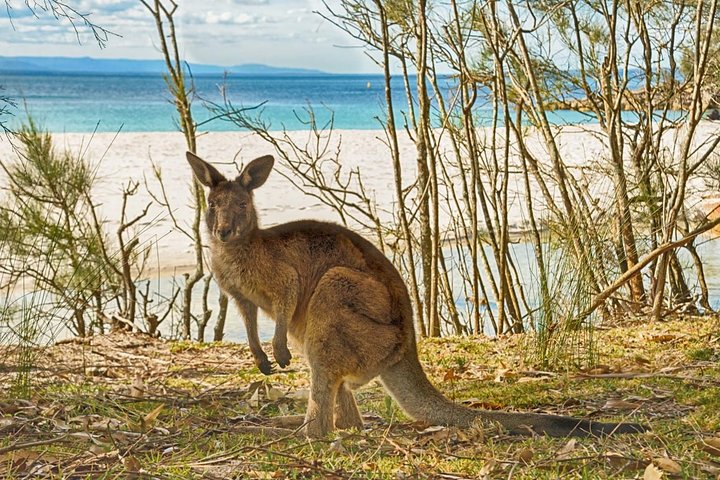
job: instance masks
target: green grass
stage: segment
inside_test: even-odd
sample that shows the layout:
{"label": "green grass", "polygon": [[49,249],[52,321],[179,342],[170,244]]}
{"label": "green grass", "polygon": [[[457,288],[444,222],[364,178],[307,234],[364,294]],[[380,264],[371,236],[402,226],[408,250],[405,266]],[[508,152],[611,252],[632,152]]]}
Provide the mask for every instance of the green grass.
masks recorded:
{"label": "green grass", "polygon": [[720,349],[710,348],[698,348],[696,349],[692,349],[687,352],[688,358],[692,360],[705,361],[713,361],[715,362],[720,361]]}

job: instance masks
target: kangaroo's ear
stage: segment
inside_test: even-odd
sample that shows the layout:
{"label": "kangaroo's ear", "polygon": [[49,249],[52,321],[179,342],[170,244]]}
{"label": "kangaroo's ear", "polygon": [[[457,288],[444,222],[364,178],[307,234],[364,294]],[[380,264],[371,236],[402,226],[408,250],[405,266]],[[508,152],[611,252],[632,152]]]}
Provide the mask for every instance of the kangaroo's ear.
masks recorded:
{"label": "kangaroo's ear", "polygon": [[185,154],[188,161],[191,166],[196,177],[200,183],[208,187],[213,188],[226,179],[220,172],[211,165],[200,158],[193,153],[189,151]]}
{"label": "kangaroo's ear", "polygon": [[250,162],[236,179],[248,190],[252,190],[261,186],[264,184],[270,173],[274,164],[274,158],[270,155],[265,155]]}

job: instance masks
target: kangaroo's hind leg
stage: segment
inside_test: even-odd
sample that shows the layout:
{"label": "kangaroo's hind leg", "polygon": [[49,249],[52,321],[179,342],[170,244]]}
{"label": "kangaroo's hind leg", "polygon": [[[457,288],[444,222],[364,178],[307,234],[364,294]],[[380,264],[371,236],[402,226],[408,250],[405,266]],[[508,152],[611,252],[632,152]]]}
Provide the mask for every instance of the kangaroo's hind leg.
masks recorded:
{"label": "kangaroo's hind leg", "polygon": [[348,382],[354,385],[362,385],[378,375],[386,362],[394,356],[402,344],[402,329],[390,322],[391,314],[389,295],[384,286],[366,273],[342,267],[337,267],[327,271],[318,283],[308,304],[304,334],[301,339],[304,351],[312,372],[311,385],[311,397],[308,408],[307,420],[313,422],[307,425],[307,435],[313,437],[322,436],[334,428],[361,427],[362,421],[352,394],[344,383]]}
{"label": "kangaroo's hind leg", "polygon": [[311,438],[321,438],[334,429],[333,414],[337,393],[341,383],[341,379],[334,375],[322,365],[314,365],[311,359],[311,376],[310,395],[305,420],[306,424],[305,429],[305,434]]}
{"label": "kangaroo's hind leg", "polygon": [[339,387],[336,399],[335,412],[335,428],[342,429],[346,429],[353,428],[362,429],[363,425],[363,421],[359,411],[352,391],[345,382]]}

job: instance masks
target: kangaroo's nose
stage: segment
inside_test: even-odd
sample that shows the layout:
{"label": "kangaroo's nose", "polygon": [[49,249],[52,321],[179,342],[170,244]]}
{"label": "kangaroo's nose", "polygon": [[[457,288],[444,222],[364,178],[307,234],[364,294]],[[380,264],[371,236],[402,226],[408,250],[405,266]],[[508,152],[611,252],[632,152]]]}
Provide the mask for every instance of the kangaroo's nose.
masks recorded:
{"label": "kangaroo's nose", "polygon": [[225,241],[229,237],[232,232],[232,228],[228,227],[218,228],[218,236],[221,241]]}

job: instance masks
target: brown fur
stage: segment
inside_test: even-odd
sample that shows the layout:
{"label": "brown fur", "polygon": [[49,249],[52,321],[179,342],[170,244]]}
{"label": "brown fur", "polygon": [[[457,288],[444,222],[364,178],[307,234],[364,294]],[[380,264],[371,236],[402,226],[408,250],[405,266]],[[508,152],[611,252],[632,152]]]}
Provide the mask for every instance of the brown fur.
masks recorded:
{"label": "brown fur", "polygon": [[320,437],[335,428],[362,427],[362,421],[351,390],[379,376],[385,387],[411,417],[432,423],[468,427],[478,420],[497,421],[513,433],[524,434],[534,432],[560,436],[644,431],[641,425],[597,423],[568,417],[522,413],[491,412],[469,409],[449,401],[429,382],[418,360],[410,299],[403,279],[388,259],[368,241],[350,230],[335,224],[313,221],[298,221],[266,229],[259,229],[251,191],[264,183],[272,168],[273,157],[262,157],[251,162],[235,180],[228,181],[213,167],[188,151],[188,159],[198,179],[209,188],[207,221],[211,236],[212,269],[219,286],[234,299],[245,321],[250,349],[262,373],[271,374],[274,368],[262,349],[257,332],[257,308],[263,309],[277,322],[272,344],[274,358],[281,367],[287,366],[291,358],[287,345],[288,336],[304,353],[311,368],[311,390],[306,419],[306,435]]}

